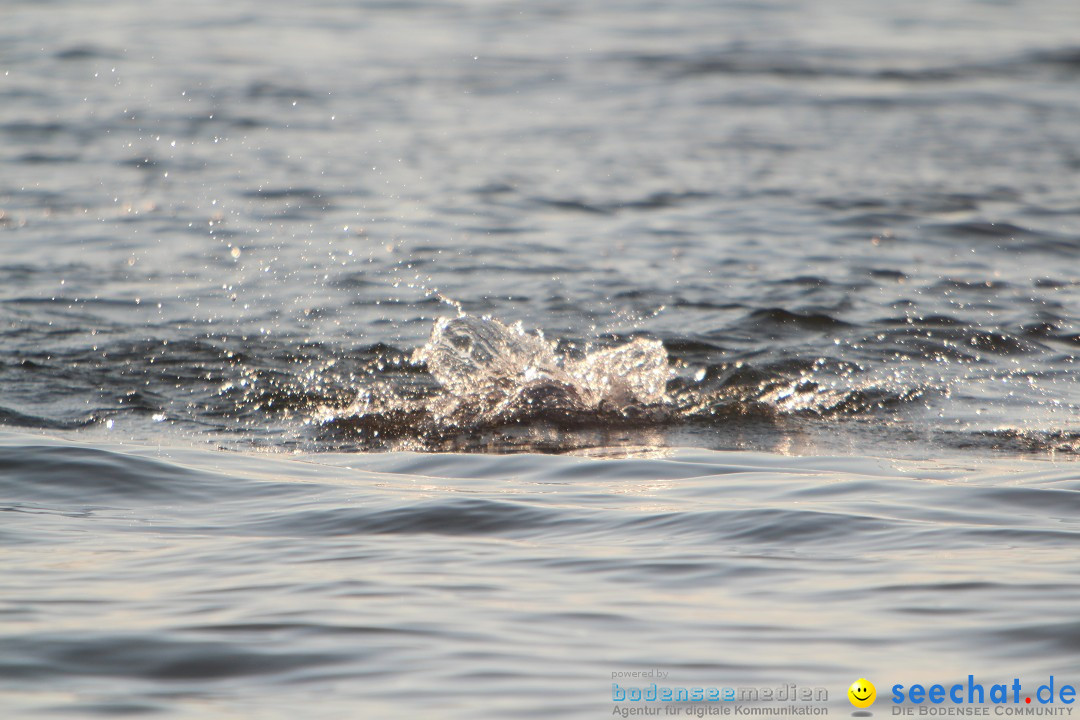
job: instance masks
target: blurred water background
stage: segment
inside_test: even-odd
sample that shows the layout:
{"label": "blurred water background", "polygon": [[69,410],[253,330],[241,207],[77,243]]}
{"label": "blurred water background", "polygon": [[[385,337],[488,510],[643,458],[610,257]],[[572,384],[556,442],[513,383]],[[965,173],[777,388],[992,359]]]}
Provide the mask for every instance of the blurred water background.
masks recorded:
{"label": "blurred water background", "polygon": [[838,714],[854,678],[908,682],[1079,672],[1080,629],[1075,620],[1080,385],[1074,380],[1080,337],[1080,5],[1062,0],[890,4],[851,2],[378,2],[54,2],[0,3],[0,466],[0,706],[6,716],[321,717],[597,717],[610,714],[610,672],[661,666],[680,684],[827,685]]}

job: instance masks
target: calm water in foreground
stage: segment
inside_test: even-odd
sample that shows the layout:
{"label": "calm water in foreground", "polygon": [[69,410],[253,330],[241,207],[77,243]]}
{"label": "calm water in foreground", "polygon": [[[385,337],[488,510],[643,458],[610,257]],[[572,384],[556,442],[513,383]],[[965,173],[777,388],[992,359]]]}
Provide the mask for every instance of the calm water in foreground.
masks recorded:
{"label": "calm water in foreground", "polygon": [[862,675],[878,684],[878,717],[893,683],[1008,682],[1080,682],[1080,626],[1076,619],[1080,526],[1080,309],[1080,6],[1067,1],[863,3],[534,2],[82,3],[61,0],[0,6],[0,690],[3,717],[608,718],[613,673],[661,668],[672,685],[827,687],[831,716],[850,716],[845,688]]}

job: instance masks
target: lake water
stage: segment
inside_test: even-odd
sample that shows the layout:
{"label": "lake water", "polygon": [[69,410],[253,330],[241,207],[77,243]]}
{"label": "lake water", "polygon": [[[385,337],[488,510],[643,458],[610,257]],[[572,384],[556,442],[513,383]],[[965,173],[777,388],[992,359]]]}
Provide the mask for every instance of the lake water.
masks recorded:
{"label": "lake water", "polygon": [[878,684],[880,716],[891,685],[959,681],[1080,681],[1080,626],[1076,619],[1080,491],[1080,5],[1062,0],[895,4],[848,2],[545,2],[81,3],[61,0],[0,6],[0,511],[0,710],[5,717],[610,717],[613,673],[662,669],[672,685],[827,687],[830,714],[848,716],[847,685],[863,676]]}

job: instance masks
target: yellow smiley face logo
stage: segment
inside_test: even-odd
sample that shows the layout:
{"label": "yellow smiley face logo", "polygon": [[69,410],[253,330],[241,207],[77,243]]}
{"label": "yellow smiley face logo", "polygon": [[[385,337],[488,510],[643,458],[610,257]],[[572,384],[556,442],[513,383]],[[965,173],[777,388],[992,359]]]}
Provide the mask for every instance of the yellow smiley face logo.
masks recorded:
{"label": "yellow smiley face logo", "polygon": [[866,708],[871,706],[876,699],[876,688],[872,683],[864,678],[860,678],[851,685],[848,690],[848,697],[852,705],[858,708]]}

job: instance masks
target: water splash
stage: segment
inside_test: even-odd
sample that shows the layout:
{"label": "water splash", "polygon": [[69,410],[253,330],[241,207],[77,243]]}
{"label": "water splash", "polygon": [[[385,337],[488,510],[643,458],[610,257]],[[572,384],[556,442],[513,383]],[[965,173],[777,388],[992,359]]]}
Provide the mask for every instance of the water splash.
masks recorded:
{"label": "water splash", "polygon": [[556,352],[556,345],[540,333],[528,334],[519,323],[509,327],[494,319],[464,316],[438,319],[428,342],[414,353],[413,362],[422,362],[446,392],[441,402],[435,404],[434,414],[443,420],[469,416],[484,424],[540,414],[550,417],[584,414],[632,418],[663,411],[667,404],[666,387],[670,374],[667,352],[660,341],[638,338],[620,346],[595,349],[576,358]]}
{"label": "water splash", "polygon": [[619,345],[578,347],[565,340],[556,342],[516,324],[464,314],[437,320],[426,343],[384,370],[381,360],[354,388],[351,402],[322,404],[308,417],[318,441],[347,447],[356,442],[366,448],[505,451],[515,449],[564,451],[578,447],[642,442],[644,434],[691,427],[732,428],[732,418],[775,424],[787,418],[821,418],[870,415],[923,402],[930,386],[905,377],[880,377],[849,362],[791,360],[752,367],[739,360],[714,363],[716,348],[699,358],[693,346],[667,348],[660,340],[636,338]]}
{"label": "water splash", "polygon": [[[568,428],[607,427],[652,424],[665,420],[675,409],[665,391],[672,373],[665,348],[660,341],[638,338],[619,346],[591,348],[576,354],[563,352],[541,332],[529,333],[519,324],[508,326],[498,320],[464,315],[436,320],[428,343],[412,352],[412,367],[427,369],[428,387],[389,382],[368,383],[350,406],[343,408],[321,407],[310,420],[333,434],[341,433],[371,443],[392,442],[395,447],[431,448],[464,434],[502,428],[526,428],[542,432],[542,426]],[[552,445],[560,445],[558,438],[551,438]]]}

